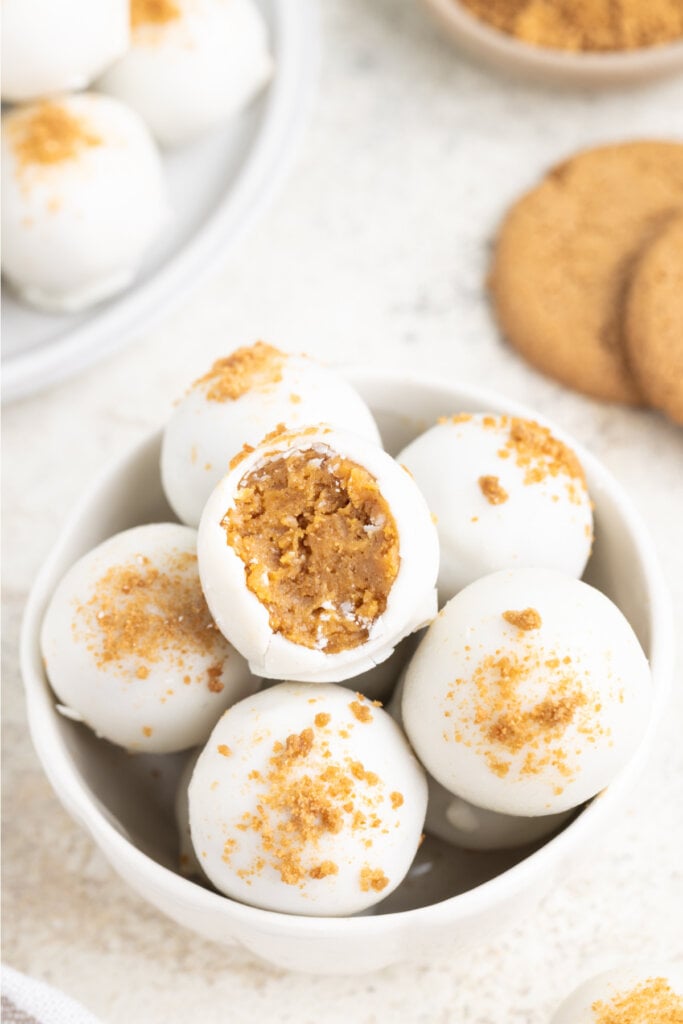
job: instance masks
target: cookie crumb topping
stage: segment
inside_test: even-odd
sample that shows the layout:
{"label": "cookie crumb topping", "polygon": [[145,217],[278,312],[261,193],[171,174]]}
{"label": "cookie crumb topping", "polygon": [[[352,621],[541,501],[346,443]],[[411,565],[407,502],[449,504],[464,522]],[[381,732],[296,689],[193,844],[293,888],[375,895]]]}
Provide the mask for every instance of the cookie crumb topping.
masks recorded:
{"label": "cookie crumb topping", "polygon": [[498,477],[494,475],[487,475],[479,478],[479,486],[484,496],[490,504],[495,505],[503,504],[507,501],[509,496],[507,492],[501,485]]}
{"label": "cookie crumb topping", "polygon": [[281,381],[286,355],[274,347],[260,341],[251,346],[239,348],[228,356],[216,360],[208,372],[193,383],[192,388],[204,388],[206,398],[211,401],[223,402],[236,400],[254,388],[262,389]]}
{"label": "cookie crumb topping", "polygon": [[595,1024],[642,1024],[647,1021],[659,1024],[681,1024],[683,1020],[683,998],[672,990],[665,977],[657,977],[648,979],[629,991],[618,994],[608,1002],[600,1000],[593,1003],[591,1007],[594,1016]]}
{"label": "cookie crumb topping", "polygon": [[542,624],[542,620],[538,611],[533,608],[527,608],[521,611],[508,610],[503,612],[502,616],[507,622],[523,631],[529,631],[539,629]]}

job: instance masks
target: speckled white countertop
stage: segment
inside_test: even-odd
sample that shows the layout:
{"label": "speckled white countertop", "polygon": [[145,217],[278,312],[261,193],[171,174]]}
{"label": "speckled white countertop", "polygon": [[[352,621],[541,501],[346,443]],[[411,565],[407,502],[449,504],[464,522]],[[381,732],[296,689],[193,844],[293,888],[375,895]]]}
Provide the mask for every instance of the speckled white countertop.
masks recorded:
{"label": "speckled white countertop", "polygon": [[682,133],[683,79],[607,95],[550,93],[500,80],[461,61],[413,0],[324,0],[325,53],[318,100],[298,164],[275,204],[237,254],[208,280],[179,311],[122,353],[63,386],[4,410],[4,958],[11,965],[57,984],[110,1024],[251,1024],[255,1021],[338,1024],[400,1021],[544,1024],[563,995],[587,975],[633,956],[683,956],[681,926],[683,899],[683,689],[679,672],[674,701],[645,776],[626,814],[600,849],[532,914],[489,946],[421,967],[402,966],[358,979],[291,976],[255,962],[248,954],[211,945],[167,921],[124,886],[89,840],[62,812],[29,746],[17,660],[17,630],[28,587],[76,498],[100,466],[163,419],[173,398],[218,354],[259,337],[328,358],[397,366],[495,387],[548,413],[602,458],[626,488],[650,525],[675,597],[679,632],[683,627],[683,433],[653,414],[599,405],[557,387],[532,372],[500,343],[481,292],[490,238],[504,207],[548,165],[583,144],[627,137]]}

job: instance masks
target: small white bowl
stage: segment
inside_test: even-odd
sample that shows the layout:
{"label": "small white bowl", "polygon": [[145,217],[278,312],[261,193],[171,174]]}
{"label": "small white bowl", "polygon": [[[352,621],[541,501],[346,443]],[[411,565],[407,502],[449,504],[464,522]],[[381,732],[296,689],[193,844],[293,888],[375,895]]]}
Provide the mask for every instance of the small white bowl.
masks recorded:
{"label": "small white bowl", "polygon": [[504,71],[535,81],[564,86],[589,87],[608,87],[648,80],[683,70],[683,40],[632,50],[602,52],[576,52],[531,45],[504,33],[475,16],[457,0],[422,0],[461,49],[470,55]]}
{"label": "small white bowl", "polygon": [[[205,937],[227,945],[238,944],[279,967],[319,973],[362,973],[404,960],[425,959],[439,947],[454,954],[489,937],[528,912],[554,884],[559,884],[582,852],[593,853],[596,840],[626,803],[643,766],[654,730],[665,705],[673,665],[673,622],[668,595],[648,533],[618,484],[597,460],[567,437],[582,459],[595,505],[596,541],[586,577],[616,602],[632,624],[651,663],[655,691],[652,719],[644,742],[617,779],[552,840],[521,850],[487,854],[467,853],[428,837],[406,882],[371,915],[343,919],[290,916],[244,906],[179,875],[178,837],[173,815],[174,788],[183,764],[183,756],[130,756],[60,715],[44,671],[39,646],[40,625],[46,606],[59,579],[77,558],[111,534],[137,524],[173,518],[162,492],[158,467],[160,434],[153,435],[106,469],[78,503],[31,590],[22,626],[21,657],[32,743],[63,806],[89,833],[117,872],[143,897],[174,920]],[[505,398],[473,388],[376,371],[360,370],[347,373],[375,413],[388,450],[396,452],[440,415],[482,409],[540,419],[536,413]]]}

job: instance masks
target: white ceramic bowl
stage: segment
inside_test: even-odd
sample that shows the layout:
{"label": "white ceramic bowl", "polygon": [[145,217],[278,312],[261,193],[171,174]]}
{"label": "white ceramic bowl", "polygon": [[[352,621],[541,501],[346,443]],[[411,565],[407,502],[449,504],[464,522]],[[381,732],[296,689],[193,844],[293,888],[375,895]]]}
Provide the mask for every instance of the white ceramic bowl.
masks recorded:
{"label": "white ceramic bowl", "polygon": [[594,87],[609,87],[644,81],[683,70],[683,41],[633,50],[608,52],[574,52],[531,45],[510,36],[477,18],[457,0],[422,0],[460,48],[471,56],[503,71],[529,79],[561,86]]}
{"label": "white ceramic bowl", "polygon": [[[553,885],[560,884],[582,851],[594,853],[596,840],[626,802],[643,765],[655,726],[665,704],[673,663],[673,621],[668,598],[649,536],[620,487],[598,461],[570,440],[582,459],[595,505],[596,541],[586,576],[617,603],[632,624],[651,662],[655,692],[652,718],[646,738],[629,765],[609,787],[552,840],[520,850],[492,853],[466,853],[428,837],[406,882],[371,915],[342,919],[283,915],[238,904],[178,874],[178,838],[173,813],[174,788],[183,764],[182,755],[131,757],[59,714],[42,665],[38,635],[46,605],[60,577],[79,556],[116,531],[141,523],[173,518],[162,492],[158,467],[160,435],[154,434],[105,470],[77,505],[33,587],[25,612],[21,643],[21,659],[32,739],[43,766],[64,807],[90,834],[114,868],[139,894],[173,919],[205,937],[227,945],[238,944],[280,967],[319,973],[361,973],[404,960],[429,957],[439,947],[452,953],[481,941],[527,913]],[[472,388],[375,371],[359,370],[348,374],[376,415],[388,450],[396,452],[440,415],[483,409],[539,418],[536,413],[502,397]]]}

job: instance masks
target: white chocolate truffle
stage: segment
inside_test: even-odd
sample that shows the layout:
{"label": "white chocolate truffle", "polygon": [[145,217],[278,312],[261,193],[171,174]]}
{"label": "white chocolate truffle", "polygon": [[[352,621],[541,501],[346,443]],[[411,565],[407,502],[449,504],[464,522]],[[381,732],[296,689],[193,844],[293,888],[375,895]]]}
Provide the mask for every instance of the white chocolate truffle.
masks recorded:
{"label": "white chocolate truffle", "polygon": [[406,670],[401,712],[407,734],[427,770],[448,790],[475,805],[504,814],[528,816],[557,813],[579,805],[606,787],[635,751],[646,729],[652,697],[648,664],[633,631],[621,612],[606,596],[585,583],[547,570],[519,569],[492,574],[465,588],[440,611]]}
{"label": "white chocolate truffle", "polygon": [[177,524],[149,524],[117,534],[81,558],[62,579],[51,600],[42,625],[41,644],[49,682],[68,715],[81,720],[102,737],[127,749],[166,754],[203,743],[225,708],[257,689],[260,681],[251,675],[245,662],[215,627],[202,593],[197,568],[195,531]]}
{"label": "white chocolate truffle", "polygon": [[419,844],[426,806],[426,785],[423,772],[400,730],[386,712],[337,685],[289,684],[272,687],[235,705],[220,719],[198,761],[189,788],[190,825],[194,849],[206,874],[220,891],[245,903],[275,911],[299,914],[339,916],[361,912],[390,894],[405,877]]}
{"label": "white chocolate truffle", "polygon": [[145,125],[135,113],[107,97],[84,93],[13,110],[3,118],[2,161],[2,228],[3,272],[22,300],[41,309],[63,312],[79,311],[122,290],[130,283],[169,215],[160,160]]}
{"label": "white chocolate truffle", "polygon": [[99,88],[124,102],[141,115],[160,144],[167,147],[183,144],[239,112],[260,91],[271,76],[272,66],[265,23],[253,0],[131,0],[132,37],[130,49],[100,78]]}
{"label": "white chocolate truffle", "polygon": [[294,429],[323,421],[361,435],[379,444],[379,433],[371,413],[359,395],[345,379],[308,357],[288,354],[262,342],[257,342],[215,362],[207,374],[198,380],[176,407],[164,430],[161,459],[162,482],[169,502],[180,519],[189,525],[197,526],[204,506],[214,488],[228,471],[230,462],[245,445],[255,446],[276,428]]}
{"label": "white chocolate truffle", "polygon": [[473,580],[503,568],[532,567],[553,569],[578,578],[582,575],[591,550],[593,531],[592,510],[582,468],[574,452],[541,424],[519,418],[480,413],[459,415],[440,422],[408,445],[396,458],[411,471],[436,519],[441,549],[441,561],[438,586],[441,605]]}
{"label": "white chocolate truffle", "polygon": [[129,44],[129,0],[2,0],[2,61],[1,86],[3,102],[20,102],[84,88],[111,63],[124,54]]}
{"label": "white chocolate truffle", "polygon": [[643,964],[608,971],[594,977],[577,988],[554,1015],[551,1024],[666,1024],[683,1021],[683,973],[677,965]]}
{"label": "white chocolate truffle", "polygon": [[321,426],[276,435],[270,442],[244,455],[211,494],[202,516],[198,537],[199,568],[205,596],[218,626],[249,662],[255,674],[269,678],[315,682],[341,681],[361,674],[389,657],[399,641],[431,620],[436,613],[435,581],[438,568],[438,538],[428,510],[412,478],[383,450],[360,436]]}

